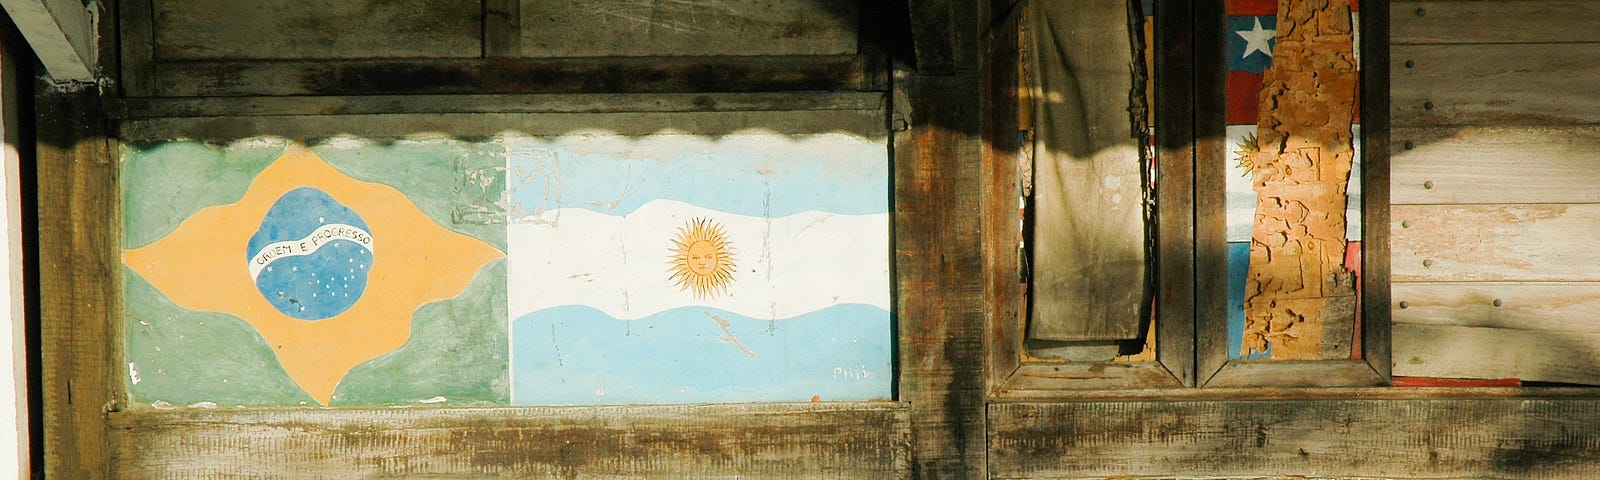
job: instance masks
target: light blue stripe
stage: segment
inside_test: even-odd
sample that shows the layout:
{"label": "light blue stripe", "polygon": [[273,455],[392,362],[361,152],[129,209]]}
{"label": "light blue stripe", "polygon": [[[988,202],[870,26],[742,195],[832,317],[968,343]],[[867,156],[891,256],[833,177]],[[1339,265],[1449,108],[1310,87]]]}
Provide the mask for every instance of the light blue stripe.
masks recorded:
{"label": "light blue stripe", "polygon": [[686,145],[680,148],[659,147],[648,156],[621,156],[606,152],[577,152],[552,143],[514,146],[509,156],[508,187],[513,217],[561,208],[583,208],[614,215],[626,215],[653,199],[670,199],[735,214],[760,217],[781,217],[808,210],[845,214],[887,213],[890,199],[887,149],[841,147],[825,153],[801,154],[807,150],[797,145],[779,145],[770,150],[722,146]]}
{"label": "light blue stripe", "polygon": [[[662,312],[640,320],[618,320],[585,306],[562,306],[534,312],[514,320],[511,331],[513,403],[520,405],[577,405],[592,404],[809,401],[814,395],[823,400],[866,400],[891,398],[890,312],[871,306],[847,303],[784,320],[754,319],[711,308],[687,307]],[[737,344],[723,339],[728,335],[709,314],[725,319]],[[755,353],[752,358],[740,345]]]}

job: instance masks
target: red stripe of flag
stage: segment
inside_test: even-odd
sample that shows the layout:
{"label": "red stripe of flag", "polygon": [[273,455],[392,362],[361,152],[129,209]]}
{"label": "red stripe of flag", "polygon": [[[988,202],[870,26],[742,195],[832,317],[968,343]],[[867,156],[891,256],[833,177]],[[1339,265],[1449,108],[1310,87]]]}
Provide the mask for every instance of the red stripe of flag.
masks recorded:
{"label": "red stripe of flag", "polygon": [[1226,85],[1226,117],[1228,125],[1253,125],[1258,123],[1259,95],[1262,88],[1263,74],[1236,70],[1227,72]]}
{"label": "red stripe of flag", "polygon": [[1277,0],[1228,0],[1226,4],[1226,14],[1230,16],[1251,16],[1276,15],[1278,4]]}
{"label": "red stripe of flag", "polygon": [[[1242,16],[1249,15],[1253,16],[1270,15],[1275,15],[1277,11],[1277,0],[1228,0],[1226,4],[1226,15],[1233,16]],[[1355,12],[1359,12],[1359,0],[1351,0],[1350,5],[1351,11]]]}

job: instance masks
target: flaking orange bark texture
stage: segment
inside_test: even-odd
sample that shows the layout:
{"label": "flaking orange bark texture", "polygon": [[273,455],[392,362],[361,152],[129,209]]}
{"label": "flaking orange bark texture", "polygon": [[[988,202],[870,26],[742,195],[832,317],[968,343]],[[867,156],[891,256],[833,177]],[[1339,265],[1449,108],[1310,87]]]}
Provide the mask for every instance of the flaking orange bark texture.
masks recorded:
{"label": "flaking orange bark texture", "polygon": [[1271,67],[1265,73],[1260,100],[1259,149],[1253,160],[1253,188],[1258,194],[1245,296],[1245,336],[1241,356],[1270,351],[1272,360],[1305,360],[1349,358],[1356,304],[1353,273],[1344,266],[1347,190],[1353,159],[1351,127],[1358,75],[1354,52],[1349,0],[1279,0],[1276,40]]}

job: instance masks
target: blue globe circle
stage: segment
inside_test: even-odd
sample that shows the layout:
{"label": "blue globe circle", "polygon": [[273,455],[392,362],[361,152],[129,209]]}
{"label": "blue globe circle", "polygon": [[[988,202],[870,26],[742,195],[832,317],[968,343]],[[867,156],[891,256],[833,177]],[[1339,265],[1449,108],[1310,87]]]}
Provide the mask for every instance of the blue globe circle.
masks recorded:
{"label": "blue globe circle", "polygon": [[373,240],[366,222],[355,212],[319,189],[304,187],[287,192],[274,203],[247,244],[246,259],[259,292],[279,311],[291,317],[304,320],[323,320],[343,313],[359,300],[367,284],[373,257]]}

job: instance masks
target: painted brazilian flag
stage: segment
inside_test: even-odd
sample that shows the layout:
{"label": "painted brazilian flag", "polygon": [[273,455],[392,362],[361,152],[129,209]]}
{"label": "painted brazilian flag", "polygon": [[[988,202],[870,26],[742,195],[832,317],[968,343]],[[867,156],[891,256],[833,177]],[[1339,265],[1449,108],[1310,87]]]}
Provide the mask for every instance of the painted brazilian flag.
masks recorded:
{"label": "painted brazilian flag", "polygon": [[272,140],[243,141],[224,146],[182,142],[127,146],[122,161],[127,357],[131,389],[136,403],[244,405],[382,405],[428,403],[506,403],[509,394],[505,369],[503,228],[454,222],[463,207],[495,198],[504,184],[466,181],[467,175],[493,169],[502,156],[483,143],[436,140],[379,144],[343,139],[309,147]]}

